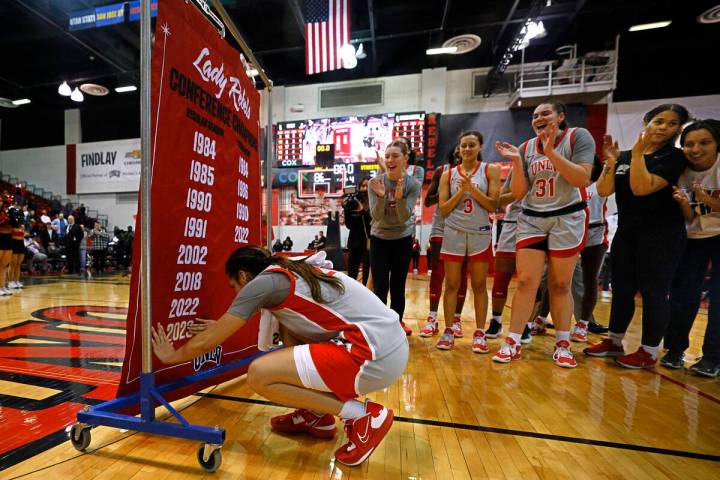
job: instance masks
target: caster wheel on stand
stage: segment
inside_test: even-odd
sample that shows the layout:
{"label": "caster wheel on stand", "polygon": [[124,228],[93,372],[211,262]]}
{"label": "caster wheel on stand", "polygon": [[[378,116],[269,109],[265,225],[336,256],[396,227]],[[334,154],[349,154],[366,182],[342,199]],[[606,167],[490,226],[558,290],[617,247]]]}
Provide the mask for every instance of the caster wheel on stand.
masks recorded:
{"label": "caster wheel on stand", "polygon": [[220,466],[222,462],[222,457],[220,449],[220,446],[206,444],[202,444],[197,451],[197,458],[200,465],[206,472],[215,472]]}
{"label": "caster wheel on stand", "polygon": [[91,436],[90,427],[85,425],[80,424],[76,424],[71,427],[70,436],[70,440],[74,448],[80,451],[85,451],[89,445],[91,441]]}

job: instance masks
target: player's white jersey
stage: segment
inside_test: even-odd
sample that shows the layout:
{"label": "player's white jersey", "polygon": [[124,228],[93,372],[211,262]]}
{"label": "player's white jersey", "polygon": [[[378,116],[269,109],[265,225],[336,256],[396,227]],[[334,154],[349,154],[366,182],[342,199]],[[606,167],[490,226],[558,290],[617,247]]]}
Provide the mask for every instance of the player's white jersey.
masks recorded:
{"label": "player's white jersey", "polygon": [[312,297],[310,288],[305,280],[280,267],[272,266],[264,271],[285,273],[290,278],[291,284],[290,294],[282,304],[269,309],[282,325],[296,336],[307,341],[328,341],[336,339],[343,342],[353,356],[363,361],[379,359],[391,353],[402,344],[408,342],[401,327],[397,313],[384,305],[372,291],[343,273],[330,270],[322,270],[341,280],[345,288],[344,294],[328,283],[320,282],[322,295],[329,302],[323,304],[315,301]]}
{"label": "player's white jersey", "polygon": [[[439,204],[437,204],[432,217],[430,239],[434,238],[443,237],[444,227],[445,222],[443,217],[440,211]],[[449,163],[442,166],[442,173],[445,173],[450,167]]]}
{"label": "player's white jersey", "polygon": [[[456,206],[445,219],[445,223],[446,227],[451,227],[459,231],[470,233],[477,233],[490,230],[490,223],[489,212],[484,208],[472,197],[470,193],[465,193]],[[488,190],[487,170],[489,165],[484,162],[478,162],[477,167],[468,177],[477,189],[486,194]],[[459,165],[450,170],[449,176],[450,190],[450,197],[456,194],[459,189],[461,179],[465,177]]]}
{"label": "player's white jersey", "polygon": [[598,195],[596,183],[592,183],[589,187],[586,188],[587,200],[587,205],[589,212],[589,224],[592,226],[603,224],[605,223],[606,203],[608,198]]}

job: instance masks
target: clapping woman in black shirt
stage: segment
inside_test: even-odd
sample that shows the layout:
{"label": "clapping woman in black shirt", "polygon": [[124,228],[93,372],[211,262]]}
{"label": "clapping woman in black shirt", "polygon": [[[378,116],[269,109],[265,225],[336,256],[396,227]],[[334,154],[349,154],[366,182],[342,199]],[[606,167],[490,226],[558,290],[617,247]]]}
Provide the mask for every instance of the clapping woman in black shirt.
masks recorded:
{"label": "clapping woman in black shirt", "polygon": [[[690,116],[684,107],[676,104],[664,104],[653,109],[643,117],[645,128],[630,151],[620,152],[616,142],[607,134],[604,141],[605,167],[596,185],[599,195],[608,196],[615,192],[618,211],[618,229],[613,241],[611,259],[613,294],[608,339],[584,350],[587,355],[601,357],[614,356],[617,363],[628,368],[649,368],[655,365],[660,343],[670,320],[669,292],[672,280],[686,243],[686,230],[681,210],[673,199],[672,189],[687,164],[682,151],[672,146]],[[641,347],[634,353],[625,355],[622,341],[635,311],[634,297],[639,290],[643,301]]]}

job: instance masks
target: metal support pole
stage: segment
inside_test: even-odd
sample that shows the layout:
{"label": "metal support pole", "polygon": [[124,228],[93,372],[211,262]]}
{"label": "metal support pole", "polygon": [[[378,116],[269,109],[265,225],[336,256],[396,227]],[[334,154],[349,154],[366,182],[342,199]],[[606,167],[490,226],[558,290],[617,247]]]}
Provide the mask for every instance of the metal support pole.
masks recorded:
{"label": "metal support pole", "polygon": [[269,92],[272,90],[273,84],[271,80],[268,77],[245,40],[223,6],[220,0],[212,0],[213,7],[215,8],[226,27],[231,33],[238,43],[241,49],[248,60],[252,64],[258,69],[258,73]]}
{"label": "metal support pole", "polygon": [[272,92],[271,87],[266,89],[267,97],[267,115],[266,138],[265,180],[266,188],[266,232],[267,246],[268,250],[272,251],[272,202],[273,198],[272,191],[272,176],[273,154],[272,109]]}
{"label": "metal support pole", "polygon": [[141,150],[142,154],[141,171],[141,254],[140,278],[142,323],[142,373],[152,373],[152,357],[151,334],[152,323],[151,284],[151,177],[152,170],[151,159],[151,103],[150,98],[151,92],[151,0],[141,0],[141,43],[140,47],[141,89],[140,109],[141,113]]}

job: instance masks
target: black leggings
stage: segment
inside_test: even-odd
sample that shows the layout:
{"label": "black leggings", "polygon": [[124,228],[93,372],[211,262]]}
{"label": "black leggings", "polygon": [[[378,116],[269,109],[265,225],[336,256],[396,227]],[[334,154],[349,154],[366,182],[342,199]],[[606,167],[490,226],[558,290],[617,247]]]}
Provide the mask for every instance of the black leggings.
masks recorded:
{"label": "black leggings", "polygon": [[671,321],[665,336],[664,346],[673,353],[681,354],[689,347],[689,335],[700,305],[703,283],[708,270],[708,266],[712,263],[712,271],[708,285],[709,295],[709,304],[708,319],[702,349],[703,357],[714,362],[720,362],[720,235],[703,239],[689,239],[681,262],[678,267],[672,287],[670,299],[671,309]]}
{"label": "black leggings", "polygon": [[598,275],[607,247],[604,243],[603,244],[587,247],[581,252],[580,257],[581,267],[582,265],[583,295],[581,305],[580,319],[589,320],[597,303],[598,291]]}
{"label": "black leggings", "polygon": [[390,308],[396,312],[402,322],[405,305],[405,286],[412,253],[412,235],[396,240],[384,240],[371,236],[370,262],[373,281],[374,292],[383,303],[387,303],[388,290],[390,294],[391,300]]}
{"label": "black leggings", "polygon": [[635,312],[635,294],[640,291],[643,303],[642,318],[642,346],[655,347],[659,345],[670,321],[670,306],[668,298],[672,281],[686,243],[686,232],[684,223],[676,223],[659,227],[633,228],[619,226],[613,241],[611,252],[611,263],[613,294],[609,328],[610,332],[622,334],[626,332]]}
{"label": "black leggings", "polygon": [[370,271],[369,260],[369,250],[365,246],[365,241],[361,245],[353,247],[349,249],[348,268],[348,276],[354,279],[357,279],[359,270],[360,263],[363,267],[362,281],[363,285],[367,285]]}

